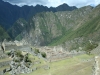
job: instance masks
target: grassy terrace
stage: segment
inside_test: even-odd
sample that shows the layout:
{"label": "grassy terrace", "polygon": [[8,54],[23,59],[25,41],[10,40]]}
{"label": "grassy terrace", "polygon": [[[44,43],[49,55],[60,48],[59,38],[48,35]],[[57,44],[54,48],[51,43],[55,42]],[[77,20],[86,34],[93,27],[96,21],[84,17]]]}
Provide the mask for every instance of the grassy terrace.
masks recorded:
{"label": "grassy terrace", "polygon": [[0,59],[0,62],[4,62],[9,61],[12,59],[10,58],[6,58],[4,59]]}
{"label": "grassy terrace", "polygon": [[[3,62],[10,61],[12,59],[10,58],[6,58],[4,59],[0,59],[0,63]],[[11,67],[9,66],[3,66],[5,67],[1,67],[0,70],[1,71],[5,69],[6,68]]]}
{"label": "grassy terrace", "polygon": [[[22,75],[79,75],[77,74],[82,75],[91,75],[92,72],[93,60],[92,61],[88,61],[86,60],[90,59],[94,57],[94,55],[89,55],[91,56],[84,54],[82,55],[76,56],[71,58],[67,58],[64,60],[57,61],[55,62],[49,62],[51,63],[47,62],[43,61],[45,60],[39,59],[38,58],[31,55],[30,54],[30,59],[31,57],[32,61],[37,61],[37,60],[41,61],[41,64],[37,64],[35,65],[36,67],[40,67],[44,65],[49,65],[50,67],[50,69],[49,70],[45,70],[42,68],[36,69],[38,70],[31,72],[33,73],[25,74],[19,74]],[[5,75],[9,75],[7,72]],[[33,64],[32,68],[35,66]],[[32,59],[36,58],[35,59],[35,60]]]}

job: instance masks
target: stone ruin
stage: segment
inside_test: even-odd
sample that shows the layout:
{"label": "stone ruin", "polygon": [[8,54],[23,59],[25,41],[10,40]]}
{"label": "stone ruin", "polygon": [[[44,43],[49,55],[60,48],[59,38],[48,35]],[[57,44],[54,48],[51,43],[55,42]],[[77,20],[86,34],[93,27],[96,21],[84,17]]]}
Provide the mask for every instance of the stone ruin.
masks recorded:
{"label": "stone ruin", "polygon": [[15,40],[14,42],[16,46],[21,46],[29,44],[27,43],[29,42],[27,42],[24,40],[19,41]]}
{"label": "stone ruin", "polygon": [[5,53],[5,40],[1,43],[0,48],[0,59],[3,59],[7,57],[7,55]]}
{"label": "stone ruin", "polygon": [[100,75],[100,56],[95,56],[95,60],[93,68],[93,75]]}
{"label": "stone ruin", "polygon": [[3,52],[4,54],[5,50],[5,45],[4,41],[5,43],[5,39],[1,44],[1,49]]}
{"label": "stone ruin", "polygon": [[[39,60],[37,61],[33,59],[35,61],[33,62],[27,62],[25,61],[27,56],[29,55],[27,54],[33,54],[31,55],[36,56],[40,59],[43,58],[41,59],[46,59],[42,57],[41,53],[35,54],[34,50],[31,49],[33,48],[28,47],[24,46],[26,47],[18,47],[18,48],[22,53],[23,55],[21,61],[19,58],[16,54],[16,51],[18,50],[11,49],[11,50],[8,54],[9,57],[13,59],[12,60],[8,62],[7,61],[7,65],[11,65],[10,66],[9,68],[6,68],[2,71],[4,72],[0,72],[1,73],[5,73],[8,72],[12,75],[19,75],[21,73],[30,73],[38,69],[43,68],[45,70],[47,70],[51,68],[47,65],[44,65],[40,67],[35,67],[36,64],[41,64],[41,62]],[[33,64],[34,66],[31,70],[30,68]],[[0,74],[1,75],[2,75],[4,74]]]}
{"label": "stone ruin", "polygon": [[[44,58],[41,56],[41,53],[36,54],[35,55],[34,50],[31,50],[33,49],[28,46],[20,46],[20,47],[16,45],[18,50],[22,50],[21,51],[29,53],[33,55],[34,56],[38,56],[36,57],[41,58],[47,61],[51,61],[49,62],[54,61],[55,61],[66,58],[67,57],[71,57],[75,55],[81,54],[84,52],[71,51],[71,52],[67,50],[66,50],[61,46],[47,47],[48,46],[40,47],[36,47],[34,48],[39,49],[40,52],[45,52],[47,56],[48,57]],[[13,60],[10,62],[10,68],[6,69],[4,69],[4,72],[8,72],[12,75],[16,75],[17,73],[17,75],[21,73],[29,73],[33,71],[38,69],[39,68],[41,67],[34,67],[33,69],[30,69],[31,65],[31,62],[30,65],[28,67],[24,64],[26,64],[28,63],[24,61],[24,58],[22,59],[23,61],[17,62],[13,61],[18,58],[15,54],[15,50],[11,50],[10,48],[11,52],[11,56]],[[45,66],[42,66],[42,68],[46,69],[50,69],[51,68],[47,65],[43,65]],[[38,61],[34,62],[34,64],[37,63],[41,64],[39,63],[41,62],[36,62]]]}
{"label": "stone ruin", "polygon": [[79,51],[78,52],[74,50],[72,51],[65,50],[62,46],[56,46],[50,47],[44,46],[46,47],[37,47],[37,50],[38,48],[40,52],[45,52],[47,56],[47,58],[46,56],[47,60],[52,61],[54,61],[66,58],[67,57],[72,57],[76,55],[83,54],[85,52]]}
{"label": "stone ruin", "polygon": [[[5,52],[5,39],[0,45],[0,60],[7,58],[8,58],[7,54]],[[1,61],[0,64],[0,68],[2,68],[9,65],[10,61],[9,60],[7,61]],[[2,74],[6,71],[4,70],[2,71],[0,71],[0,75],[4,75]]]}
{"label": "stone ruin", "polygon": [[10,66],[9,73],[12,75],[19,75],[21,73],[28,73],[32,72],[32,69],[30,69],[31,65],[31,61],[28,61],[28,53],[25,55],[24,56],[19,54],[18,56],[16,52],[16,50],[15,52],[14,50],[10,52],[10,56],[13,60],[10,62]]}

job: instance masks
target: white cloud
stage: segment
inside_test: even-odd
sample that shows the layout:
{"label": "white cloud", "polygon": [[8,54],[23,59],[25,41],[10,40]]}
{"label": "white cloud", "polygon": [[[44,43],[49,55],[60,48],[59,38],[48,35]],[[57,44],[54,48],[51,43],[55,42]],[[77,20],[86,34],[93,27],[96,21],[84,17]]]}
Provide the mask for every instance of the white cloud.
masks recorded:
{"label": "white cloud", "polygon": [[69,4],[69,5],[73,5],[79,7],[90,5],[95,3],[95,0],[79,0],[75,1],[71,0],[67,0]]}
{"label": "white cloud", "polygon": [[66,3],[65,0],[48,0],[48,2],[47,6],[50,7],[51,6],[56,7],[64,3]]}
{"label": "white cloud", "polygon": [[96,6],[96,5],[100,4],[100,0],[5,0],[3,1],[7,1],[13,4],[16,4],[20,6],[25,5],[31,5],[36,6],[34,5],[38,4],[50,7],[50,6],[55,7],[56,7],[64,3],[65,3],[71,6],[75,6],[80,7],[88,5],[92,5]]}
{"label": "white cloud", "polygon": [[95,0],[95,5],[96,5],[100,4],[100,0]]}

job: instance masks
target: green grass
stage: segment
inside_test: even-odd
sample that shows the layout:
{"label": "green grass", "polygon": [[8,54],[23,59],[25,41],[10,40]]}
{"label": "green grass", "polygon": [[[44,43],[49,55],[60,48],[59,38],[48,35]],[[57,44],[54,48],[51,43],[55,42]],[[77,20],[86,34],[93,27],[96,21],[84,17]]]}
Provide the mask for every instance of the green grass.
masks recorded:
{"label": "green grass", "polygon": [[0,62],[10,61],[12,59],[8,58],[4,58],[6,59],[0,59]]}
{"label": "green grass", "polygon": [[[94,57],[94,55],[88,55],[84,54],[82,55],[76,56],[71,58],[67,58],[64,60],[62,60],[54,62],[49,62],[51,63],[47,62],[46,62],[41,59],[40,61],[42,62],[41,65],[36,65],[39,66],[46,65],[46,64],[50,66],[50,69],[49,70],[45,70],[42,68],[39,69],[31,73],[27,74],[19,74],[22,75],[79,75],[77,74],[82,75],[90,75],[92,71],[92,67],[93,63],[92,62],[94,61],[84,62],[80,61],[83,59],[84,60],[90,59]],[[34,57],[30,55],[30,58],[32,58]],[[5,75],[9,75],[7,72]],[[36,60],[39,60],[37,57]]]}
{"label": "green grass", "polygon": [[[2,62],[6,62],[11,60],[11,58],[3,58],[5,59],[0,59],[0,64]],[[7,68],[11,67],[8,65],[7,66],[1,67],[0,66],[0,71],[2,71],[6,68]]]}

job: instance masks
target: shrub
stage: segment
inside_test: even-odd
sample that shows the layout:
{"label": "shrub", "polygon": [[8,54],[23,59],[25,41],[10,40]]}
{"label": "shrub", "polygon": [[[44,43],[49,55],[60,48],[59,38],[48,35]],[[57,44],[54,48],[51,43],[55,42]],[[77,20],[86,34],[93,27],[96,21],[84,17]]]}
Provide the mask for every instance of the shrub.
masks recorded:
{"label": "shrub", "polygon": [[87,43],[85,50],[87,54],[90,54],[91,51],[99,45],[96,43],[94,43],[90,44],[92,43]]}
{"label": "shrub", "polygon": [[45,58],[46,58],[46,53],[45,52],[41,52],[42,57]]}
{"label": "shrub", "polygon": [[7,55],[10,56],[11,56],[11,52],[7,52]]}
{"label": "shrub", "polygon": [[23,53],[19,50],[18,49],[15,53],[16,57],[17,57],[16,61],[22,61],[24,57],[22,54]]}
{"label": "shrub", "polygon": [[36,54],[40,53],[39,50],[40,49],[35,49],[34,53]]}
{"label": "shrub", "polygon": [[19,50],[18,49],[15,53],[15,54],[17,57],[21,57],[22,55],[21,51]]}
{"label": "shrub", "polygon": [[23,61],[28,62],[32,62],[27,55],[26,57],[25,55],[25,60]]}

